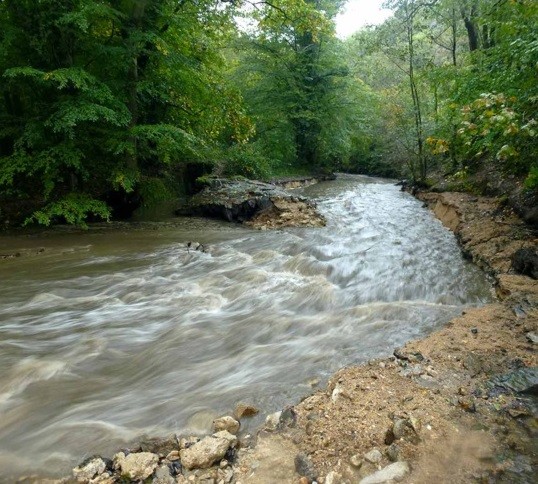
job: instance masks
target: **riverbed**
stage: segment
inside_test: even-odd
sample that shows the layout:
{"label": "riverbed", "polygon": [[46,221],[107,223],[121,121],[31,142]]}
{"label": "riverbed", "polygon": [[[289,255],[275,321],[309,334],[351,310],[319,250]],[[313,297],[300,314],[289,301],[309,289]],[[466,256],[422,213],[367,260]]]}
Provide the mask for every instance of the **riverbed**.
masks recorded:
{"label": "riverbed", "polygon": [[[315,199],[328,224],[325,228],[258,231],[222,222],[197,219],[172,220],[130,228],[0,239],[2,253],[22,253],[20,257],[0,261],[0,426],[0,468],[3,476],[36,471],[62,475],[86,456],[96,453],[106,454],[137,440],[143,434],[206,433],[214,415],[230,412],[238,401],[253,403],[266,414],[296,401],[338,368],[388,354],[397,346],[434,331],[469,306],[481,305],[491,300],[491,284],[480,270],[463,259],[455,238],[421,203],[389,182],[344,174],[336,180],[307,187],[302,193]],[[204,243],[205,252],[188,249],[187,242]],[[253,429],[262,417],[250,423]]]}

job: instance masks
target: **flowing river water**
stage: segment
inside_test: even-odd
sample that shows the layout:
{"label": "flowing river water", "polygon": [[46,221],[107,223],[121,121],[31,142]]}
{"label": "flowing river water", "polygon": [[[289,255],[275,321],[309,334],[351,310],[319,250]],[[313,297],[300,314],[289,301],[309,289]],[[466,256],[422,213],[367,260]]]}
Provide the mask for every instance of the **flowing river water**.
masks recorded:
{"label": "flowing river water", "polygon": [[[256,231],[218,221],[187,219],[122,229],[0,239],[0,251],[21,250],[28,256],[0,261],[0,478],[21,473],[65,474],[82,459],[94,453],[109,454],[144,435],[208,432],[214,415],[229,413],[239,401],[254,403],[265,415],[292,403],[311,391],[311,379],[323,381],[339,367],[389,354],[395,347],[430,332],[461,312],[465,306],[483,304],[491,299],[491,286],[482,272],[463,259],[454,237],[421,203],[388,182],[344,174],[335,181],[319,183],[303,191],[318,200],[318,207],[328,220],[327,228]],[[208,252],[187,251],[186,242],[192,240],[206,244]],[[261,416],[250,423],[251,429],[260,422]]]}

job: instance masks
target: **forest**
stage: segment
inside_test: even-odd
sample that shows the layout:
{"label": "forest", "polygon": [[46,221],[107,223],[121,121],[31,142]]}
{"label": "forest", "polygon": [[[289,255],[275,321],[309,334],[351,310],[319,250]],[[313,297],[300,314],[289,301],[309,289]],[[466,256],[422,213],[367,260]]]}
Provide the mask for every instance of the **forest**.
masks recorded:
{"label": "forest", "polygon": [[345,3],[340,0],[0,0],[0,219],[4,225],[67,223],[83,225],[88,221],[119,217],[114,211],[119,199],[147,205],[193,192],[197,179],[210,174],[266,180],[276,177],[343,171],[389,177],[404,177],[423,187],[443,178],[445,186],[483,193],[485,188],[474,183],[473,174],[484,172],[518,181],[524,190],[535,193],[538,188],[537,134],[538,88],[538,1],[526,0],[390,0],[385,3],[395,14],[379,26],[365,28],[343,41],[335,35],[334,19]]}

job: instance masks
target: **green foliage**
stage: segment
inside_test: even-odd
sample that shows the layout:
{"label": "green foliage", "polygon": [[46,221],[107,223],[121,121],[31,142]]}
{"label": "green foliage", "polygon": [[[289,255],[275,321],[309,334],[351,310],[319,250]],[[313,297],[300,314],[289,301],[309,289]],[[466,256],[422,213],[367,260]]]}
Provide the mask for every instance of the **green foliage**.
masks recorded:
{"label": "green foliage", "polygon": [[24,225],[35,223],[48,226],[52,223],[65,222],[65,223],[77,225],[83,228],[87,228],[86,220],[89,215],[108,221],[110,217],[110,210],[104,202],[96,200],[85,194],[81,193],[71,193],[59,200],[48,204],[42,209],[37,211],[30,217],[25,220]]}
{"label": "green foliage", "polygon": [[174,195],[163,179],[152,177],[146,177],[140,181],[139,193],[142,198],[144,207],[152,207],[162,202],[174,199]]}
{"label": "green foliage", "polygon": [[538,189],[538,165],[535,165],[530,168],[529,174],[525,180],[525,187],[529,189],[530,190],[534,190]]}
{"label": "green foliage", "polygon": [[267,159],[256,149],[256,145],[251,144],[247,145],[236,145],[230,148],[226,154],[226,159],[221,169],[224,176],[243,176],[249,179],[265,179],[269,177],[271,173],[270,165]]}

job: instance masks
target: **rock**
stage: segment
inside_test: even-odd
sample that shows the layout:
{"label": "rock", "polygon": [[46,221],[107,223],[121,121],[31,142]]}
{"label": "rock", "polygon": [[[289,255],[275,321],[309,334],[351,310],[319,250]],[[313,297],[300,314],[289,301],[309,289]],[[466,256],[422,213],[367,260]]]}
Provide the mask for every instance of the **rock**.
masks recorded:
{"label": "rock", "polygon": [[524,367],[503,375],[498,375],[490,379],[487,385],[491,390],[500,390],[506,393],[520,393],[538,395],[538,367]]}
{"label": "rock", "polygon": [[246,417],[251,417],[256,415],[259,413],[259,409],[256,407],[252,405],[240,402],[236,407],[234,413],[235,418],[240,419]]}
{"label": "rock", "polygon": [[233,481],[232,480],[234,475],[234,472],[232,468],[229,467],[225,469],[219,469],[218,472],[218,476],[219,482],[224,482],[224,484],[228,484]]}
{"label": "rock", "polygon": [[358,454],[351,456],[350,461],[351,465],[356,468],[359,469],[362,467],[363,463],[362,459]]}
{"label": "rock", "polygon": [[166,455],[166,459],[169,461],[175,461],[179,460],[180,456],[179,454],[179,450],[175,450]]}
{"label": "rock", "polygon": [[74,478],[79,482],[87,482],[93,479],[104,472],[106,468],[106,463],[101,457],[95,456],[85,461],[81,464],[73,469],[72,473]]}
{"label": "rock", "polygon": [[470,373],[471,377],[475,377],[483,371],[483,363],[482,358],[470,352],[463,360],[463,365]]}
{"label": "rock", "polygon": [[280,418],[283,412],[279,411],[274,413],[267,416],[265,422],[265,429],[271,431],[276,431],[278,427],[280,422]]}
{"label": "rock", "polygon": [[538,344],[538,334],[534,332],[527,332],[525,336],[528,341],[534,344]]}
{"label": "rock", "polygon": [[262,182],[244,179],[206,178],[206,187],[192,198],[186,208],[176,211],[177,215],[198,215],[221,218],[229,221],[248,222],[256,228],[273,228],[285,226],[325,226],[325,220],[315,209],[315,204],[303,197],[293,196],[282,188]]}
{"label": "rock", "polygon": [[283,410],[279,420],[279,428],[292,428],[296,427],[297,421],[297,415],[295,410],[292,405]]}
{"label": "rock", "polygon": [[364,455],[364,459],[369,462],[375,464],[379,463],[382,459],[382,455],[380,451],[377,449],[373,449]]}
{"label": "rock", "polygon": [[538,279],[538,252],[536,249],[528,247],[529,248],[522,248],[518,250],[513,254],[512,259],[512,269],[517,273],[528,276],[534,279]]}
{"label": "rock", "polygon": [[411,363],[419,363],[425,360],[424,356],[419,352],[412,353],[410,352],[406,352],[401,348],[396,348],[393,353],[396,358],[400,360],[407,361]]}
{"label": "rock", "polygon": [[194,436],[190,436],[187,438],[181,438],[179,441],[179,446],[180,450],[183,449],[188,448],[201,440],[198,437]]}
{"label": "rock", "polygon": [[[420,439],[417,433],[414,429],[412,424],[410,420],[408,419],[397,418],[394,422],[392,430],[392,434],[394,435],[394,439],[397,440],[403,439],[415,444],[417,444],[420,440]],[[387,442],[387,439],[384,441]]]}
{"label": "rock", "polygon": [[191,446],[180,451],[180,455],[182,466],[189,470],[194,469],[203,469],[211,467],[214,463],[223,459],[230,447],[235,443],[237,439],[234,435],[230,434],[226,431],[222,431],[212,436],[208,436]]}
{"label": "rock", "polygon": [[234,435],[238,433],[240,427],[240,423],[231,416],[223,416],[213,421],[213,427],[215,432],[225,430]]}
{"label": "rock", "polygon": [[305,476],[311,481],[316,480],[316,472],[313,464],[309,457],[305,453],[301,453],[296,456],[294,461],[295,465],[296,472],[301,476]]}
{"label": "rock", "polygon": [[392,444],[394,442],[395,438],[395,437],[394,433],[392,429],[388,429],[385,434],[384,441],[385,444],[388,445]]}
{"label": "rock", "polygon": [[237,436],[234,435],[225,430],[221,431],[220,431],[213,434],[213,437],[227,440],[230,444],[231,447],[234,447],[237,442]]}
{"label": "rock", "polygon": [[343,481],[343,476],[338,473],[334,471],[330,471],[325,478],[324,484],[341,484]]}
{"label": "rock", "polygon": [[143,480],[152,475],[157,466],[159,459],[157,455],[152,453],[146,452],[132,453],[126,456],[122,451],[114,456],[114,463],[116,468],[119,468],[122,475],[136,480]]}
{"label": "rock", "polygon": [[152,438],[144,440],[140,442],[140,449],[144,452],[148,452],[156,454],[166,455],[175,450],[179,450],[179,446],[178,441],[175,435],[172,435],[166,438]]}
{"label": "rock", "polygon": [[155,475],[152,481],[152,484],[175,484],[176,482],[175,478],[171,475],[169,466],[162,465],[155,470]]}
{"label": "rock", "polygon": [[385,451],[388,458],[391,462],[395,462],[399,460],[400,454],[400,448],[397,444],[393,443],[392,443]]}
{"label": "rock", "polygon": [[381,470],[378,471],[366,477],[359,481],[359,484],[381,484],[390,482],[394,481],[398,482],[402,480],[410,471],[409,465],[405,462],[396,462],[387,466]]}
{"label": "rock", "polygon": [[[91,484],[113,484],[117,482],[116,476],[114,476],[109,472],[103,472],[105,473],[99,475],[90,481],[88,482]],[[54,484],[65,484],[64,481],[54,481]],[[42,481],[40,481],[41,484],[46,484]]]}
{"label": "rock", "polygon": [[476,411],[476,407],[475,402],[473,397],[469,396],[463,396],[458,399],[458,403],[461,408],[465,411],[471,413],[475,413]]}

